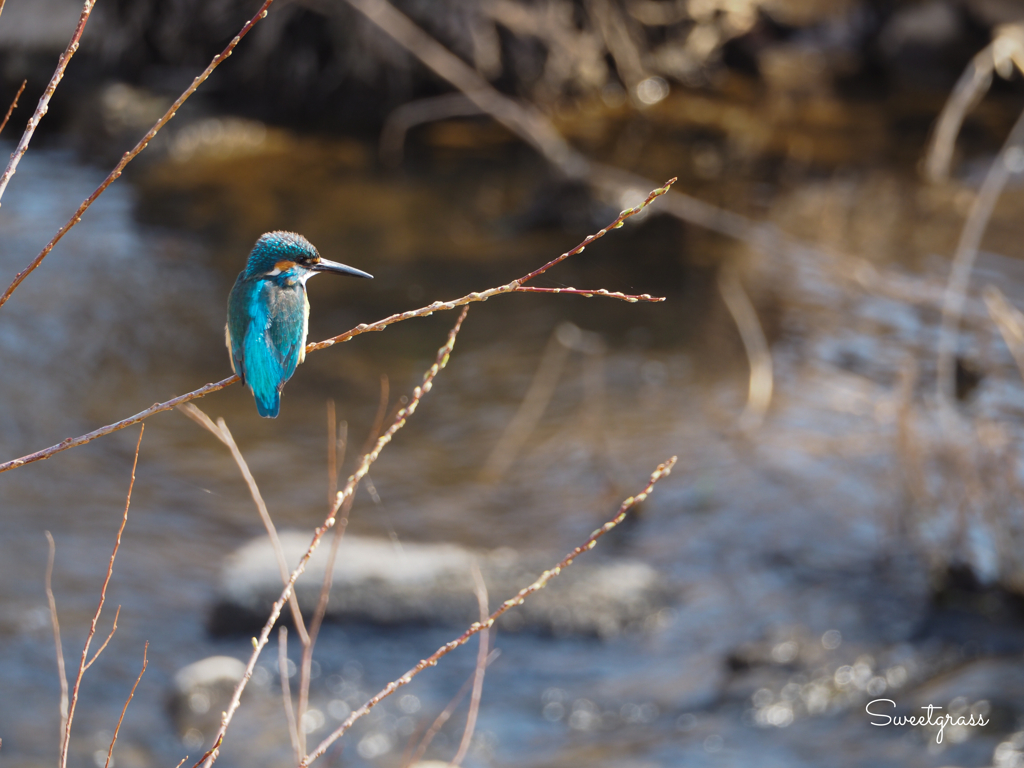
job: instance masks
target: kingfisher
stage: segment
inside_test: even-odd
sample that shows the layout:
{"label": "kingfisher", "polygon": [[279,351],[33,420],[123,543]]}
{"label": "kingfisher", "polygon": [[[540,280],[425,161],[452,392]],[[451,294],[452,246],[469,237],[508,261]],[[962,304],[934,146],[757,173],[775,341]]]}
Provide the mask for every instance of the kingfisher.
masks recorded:
{"label": "kingfisher", "polygon": [[309,304],[305,285],[308,279],[321,271],[372,279],[370,274],[346,265],[322,258],[315,247],[301,235],[283,230],[262,234],[249,255],[245,269],[239,274],[229,295],[226,328],[226,340],[233,370],[253,394],[259,415],[266,418],[275,418],[279,415],[281,391],[299,364],[304,362],[309,313]]}

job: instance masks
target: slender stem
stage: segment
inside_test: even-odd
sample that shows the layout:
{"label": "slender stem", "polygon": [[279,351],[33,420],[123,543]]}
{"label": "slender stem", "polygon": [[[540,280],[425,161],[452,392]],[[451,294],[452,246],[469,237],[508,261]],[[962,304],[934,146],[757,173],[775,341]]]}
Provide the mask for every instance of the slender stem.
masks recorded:
{"label": "slender stem", "polygon": [[288,725],[289,734],[297,763],[301,760],[302,754],[299,738],[299,730],[296,720],[296,716],[293,707],[288,674],[288,660],[287,649],[288,639],[286,626],[279,627],[278,652],[279,673],[281,682],[283,705]]}
{"label": "slender stem", "polygon": [[49,547],[49,552],[45,580],[45,586],[49,607],[55,643],[59,679],[61,691],[60,706],[60,733],[63,734],[68,712],[69,691],[61,640],[57,610],[52,589],[52,577],[55,555],[55,543],[50,531],[45,532]]}
{"label": "slender stem", "polygon": [[571,287],[543,287],[521,286],[514,291],[518,293],[529,292],[581,295],[588,298],[596,296],[619,299],[630,303],[645,302],[664,302],[666,297],[653,297],[648,294],[632,295],[619,292],[611,292],[604,289],[578,289]]}
{"label": "slender stem", "polygon": [[[523,283],[545,272],[557,263],[572,255],[580,253],[589,243],[621,225],[625,220],[641,211],[656,198],[664,194],[677,179],[673,178],[666,182],[665,186],[655,190],[638,206],[623,211],[616,220],[596,234],[590,236],[579,245],[531,273],[510,283],[480,292],[474,292],[457,299],[446,302],[436,301],[429,305],[418,309],[392,315],[370,324],[361,324],[343,334],[306,346],[306,352],[311,353],[349,340],[364,333],[381,331],[391,325],[414,318],[431,316],[434,312],[452,310],[472,303],[485,301],[495,296],[519,292]],[[0,473],[49,458],[56,454],[143,421],[151,416],[223,389],[236,383],[239,379],[235,374],[218,382],[207,384],[194,391],[175,397],[163,403],[157,403],[134,415],[75,438],[68,438],[58,444],[0,464]]]}
{"label": "slender stem", "polygon": [[15,173],[21,158],[27,151],[30,142],[38,125],[48,110],[50,100],[63,77],[67,66],[78,48],[80,40],[95,4],[95,0],[85,0],[76,28],[66,49],[59,57],[58,64],[31,117],[15,150],[12,154],[4,172],[0,178],[0,199],[10,180]]}
{"label": "slender stem", "polygon": [[[17,105],[18,101],[24,90],[27,84],[27,80],[23,80],[23,81],[14,98],[2,122],[0,122],[0,132],[1,134]],[[3,4],[3,0],[0,0],[0,11],[2,11]]]}
{"label": "slender stem", "polygon": [[[268,535],[270,541],[275,553],[282,582],[286,582],[289,572],[283,548],[276,529],[257,484],[225,421],[221,417],[216,424],[200,409],[191,403],[178,407],[187,416],[210,432],[227,446],[246,483]],[[289,604],[295,626],[303,643],[307,642],[307,635],[300,609],[296,598],[293,594]]]}
{"label": "slender stem", "polygon": [[[483,629],[479,634],[479,646],[476,666],[473,678],[473,689],[465,728],[456,755],[452,758],[449,768],[460,766],[468,751],[475,728],[481,699],[489,649],[490,635],[491,629]],[[478,565],[474,562],[473,575],[480,613],[481,622],[487,622],[489,611],[489,602],[487,589]]]}
{"label": "slender stem", "polygon": [[124,705],[123,709],[114,732],[110,746],[107,755],[104,768],[109,768],[111,762],[113,749],[116,743],[119,731],[128,707],[133,697],[139,683],[148,666],[147,651],[148,653],[148,640],[144,646],[143,662],[142,667],[138,676]]}
{"label": "slender stem", "polygon": [[[0,307],[4,304],[29,274],[36,269],[43,260],[68,231],[80,221],[81,217],[92,204],[114,181],[120,177],[124,169],[138,154],[142,152],[163,126],[171,120],[182,105],[212,73],[219,65],[231,55],[238,44],[259,21],[266,17],[269,8],[274,0],[264,0],[256,14],[242,27],[240,31],[219,54],[214,57],[206,68],[178,98],[165,113],[130,151],[125,153],[112,171],[94,192],[86,198],[68,221],[25,269],[18,273],[9,287],[0,297]],[[85,0],[90,9],[95,0]],[[84,22],[80,21],[80,26],[84,26]],[[50,81],[55,89],[56,84]],[[0,196],[3,190],[0,185]]]}
{"label": "slender stem", "polygon": [[645,500],[658,480],[669,474],[678,458],[674,456],[656,468],[643,492],[625,500],[614,517],[592,533],[588,539],[565,556],[557,565],[541,574],[537,580],[506,601],[483,622],[475,622],[459,637],[442,646],[430,656],[422,660],[401,677],[391,682],[362,706],[350,714],[340,726],[320,743],[314,751],[306,756],[300,764],[300,768],[305,768],[319,757],[359,719],[367,714],[379,702],[409,682],[426,668],[435,666],[442,657],[464,644],[476,634],[491,627],[497,619],[509,609],[522,604],[527,597],[544,587],[550,579],[559,575],[562,569],[571,565],[575,558],[594,547],[598,539],[622,522],[631,508]]}
{"label": "slender stem", "polygon": [[259,656],[268,641],[270,633],[293,589],[323,537],[331,528],[344,529],[347,518],[338,518],[338,511],[353,494],[358,485],[380,453],[414,413],[422,397],[430,391],[434,378],[447,364],[457,336],[469,308],[465,306],[455,325],[449,333],[447,342],[439,349],[435,362],[424,375],[423,383],[414,389],[410,402],[397,413],[393,424],[378,440],[372,451],[363,457],[358,468],[348,480],[343,490],[337,493],[334,507],[322,525],[316,529],[310,545],[292,574],[280,597],[273,605],[269,616],[258,638],[253,637],[253,650],[242,678],[237,685],[228,708],[223,715],[220,728],[214,740],[214,746],[195,764],[210,768],[217,757],[225,734],[240,703],[241,696],[252,674]]}
{"label": "slender stem", "polygon": [[126,525],[135,478],[139,452],[145,428],[144,424],[140,431],[133,462],[130,484],[128,490],[124,512],[109,562],[105,579],[101,588],[99,602],[91,623],[83,649],[78,672],[72,693],[60,755],[60,768],[66,768],[71,728],[79,693],[80,686],[87,664],[88,651],[106,598],[106,591],[109,584],[115,559],[120,545],[123,532]]}
{"label": "slender stem", "polygon": [[115,617],[112,626],[111,630],[104,642],[85,666],[85,670],[88,670],[107,646],[115,633],[117,629],[117,623],[121,606],[119,605],[115,613]]}

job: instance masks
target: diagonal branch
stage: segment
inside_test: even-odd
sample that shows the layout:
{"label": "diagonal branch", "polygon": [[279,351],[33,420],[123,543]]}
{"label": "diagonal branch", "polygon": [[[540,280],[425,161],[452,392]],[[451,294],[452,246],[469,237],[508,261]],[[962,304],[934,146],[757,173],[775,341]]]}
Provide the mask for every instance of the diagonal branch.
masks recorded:
{"label": "diagonal branch", "polygon": [[338,518],[338,512],[346,503],[381,452],[417,409],[422,397],[430,391],[435,377],[447,364],[457,336],[468,311],[468,307],[463,307],[463,311],[449,334],[447,342],[439,349],[435,362],[424,375],[422,384],[414,389],[408,404],[398,411],[391,426],[377,441],[372,451],[364,455],[357,470],[348,480],[343,490],[337,493],[333,507],[322,525],[316,529],[309,547],[290,577],[281,595],[274,604],[259,637],[253,639],[253,650],[242,678],[237,685],[228,708],[223,714],[220,728],[213,741],[213,747],[196,763],[196,767],[210,768],[217,757],[226,732],[240,703],[241,696],[251,676],[260,654],[268,641],[270,633],[278,618],[285,603],[293,592],[294,585],[326,533],[333,528],[340,532],[344,530],[348,518]]}
{"label": "diagonal branch", "polygon": [[[476,666],[473,678],[473,686],[471,700],[465,728],[457,751],[450,763],[449,768],[460,766],[468,751],[475,728],[479,709],[487,663],[491,629],[487,628],[479,633],[479,646]],[[478,600],[481,622],[488,623],[489,604],[487,589],[478,565],[474,562],[473,573],[476,595]]]}
{"label": "diagonal branch", "polygon": [[[265,0],[258,11],[241,29],[222,51],[214,57],[206,68],[178,98],[165,113],[130,151],[125,153],[115,167],[95,191],[83,202],[72,216],[28,266],[16,275],[12,283],[0,297],[0,306],[3,306],[26,277],[40,265],[43,260],[70,229],[78,223],[85,212],[92,204],[122,173],[125,167],[141,152],[163,127],[171,120],[182,105],[212,73],[220,64],[230,56],[243,37],[261,20],[266,17],[269,7],[275,0]],[[89,9],[96,0],[86,0],[86,5]],[[80,21],[80,27],[84,26],[84,21]],[[51,81],[52,88],[57,84]],[[83,9],[83,18],[87,15]],[[27,149],[27,140],[23,139]],[[0,195],[4,190],[0,186]],[[77,42],[73,43],[77,49]]]}
{"label": "diagonal branch", "polygon": [[117,623],[121,606],[119,605],[115,613],[115,615],[111,630],[104,642],[85,666],[85,670],[88,670],[107,646],[115,633],[117,629]]}
{"label": "diagonal branch", "polygon": [[145,426],[143,425],[140,431],[134,457],[129,488],[121,524],[116,537],[114,547],[109,562],[105,579],[101,588],[99,602],[91,623],[83,649],[78,673],[74,685],[66,722],[60,756],[60,768],[66,768],[71,728],[79,693],[80,686],[87,664],[88,651],[105,601],[107,588],[111,579],[114,562],[121,542],[121,538],[126,524],[130,505],[132,491],[134,486],[138,457]]}
{"label": "diagonal branch", "polygon": [[48,110],[50,100],[63,77],[67,66],[79,47],[80,40],[95,4],[95,0],[85,0],[76,28],[67,47],[59,58],[57,67],[52,76],[24,130],[23,134],[0,179],[0,198],[1,198],[22,157],[26,153],[30,142],[38,125]]}
{"label": "diagonal branch", "polygon": [[[274,550],[282,582],[287,583],[289,572],[285,555],[277,531],[258,486],[225,421],[221,417],[215,425],[207,414],[191,403],[179,406],[180,411],[218,438],[228,448],[246,483],[268,535],[270,541]],[[308,641],[308,636],[296,597],[293,595],[289,602],[294,624],[304,646]]]}
{"label": "diagonal branch", "polygon": [[[390,325],[414,318],[430,316],[437,311],[450,310],[476,302],[481,302],[498,295],[520,292],[523,283],[545,272],[557,263],[584,250],[587,245],[606,234],[609,230],[618,228],[626,220],[642,211],[657,198],[667,193],[676,180],[672,178],[662,187],[654,190],[638,205],[622,211],[616,219],[605,228],[587,238],[574,248],[527,275],[502,286],[479,292],[470,293],[460,298],[446,302],[437,301],[425,307],[393,315],[369,324],[361,324],[347,332],[323,341],[306,345],[306,353],[312,352],[344,342],[364,333],[383,330]],[[233,375],[218,382],[210,383],[193,391],[154,405],[134,415],[75,438],[69,438],[48,448],[0,464],[0,473],[51,457],[57,453],[76,447],[140,422],[151,416],[223,389],[238,382],[238,377]]]}
{"label": "diagonal branch", "polygon": [[133,697],[139,683],[148,666],[148,660],[147,656],[148,648],[148,640],[144,646],[143,662],[142,667],[125,703],[113,735],[112,740],[107,755],[104,768],[110,768],[112,757],[112,753],[117,740],[119,731],[128,707]]}
{"label": "diagonal branch", "polygon": [[68,713],[68,684],[62,647],[58,617],[52,586],[52,577],[55,555],[55,543],[50,531],[45,532],[49,547],[49,552],[45,580],[45,585],[55,643],[59,680],[61,690],[60,707],[60,733],[63,733]]}
{"label": "diagonal branch", "polygon": [[550,579],[559,575],[562,569],[567,567],[580,555],[594,547],[598,539],[622,522],[631,508],[645,500],[658,480],[670,473],[678,458],[674,456],[656,468],[643,492],[625,500],[614,517],[592,533],[585,542],[568,553],[557,565],[541,574],[537,580],[506,601],[483,622],[475,622],[462,635],[442,646],[430,656],[420,662],[401,677],[393,681],[354,712],[310,754],[306,756],[300,764],[300,768],[305,768],[319,757],[359,719],[367,714],[380,701],[411,681],[414,677],[425,669],[434,666],[444,656],[464,644],[476,634],[490,628],[499,617],[511,608],[522,604],[527,597],[544,587]]}
{"label": "diagonal branch", "polygon": [[[2,122],[0,122],[0,132],[1,134],[17,105],[18,101],[24,90],[27,84],[27,80],[24,79],[12,102]],[[0,11],[2,11],[3,0],[0,0]]]}

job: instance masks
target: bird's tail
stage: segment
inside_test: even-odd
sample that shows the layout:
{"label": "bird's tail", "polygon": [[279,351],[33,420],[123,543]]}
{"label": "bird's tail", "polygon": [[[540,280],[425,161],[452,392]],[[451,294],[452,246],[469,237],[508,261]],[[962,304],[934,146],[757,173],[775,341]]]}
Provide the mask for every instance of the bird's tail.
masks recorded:
{"label": "bird's tail", "polygon": [[280,407],[280,392],[275,388],[271,392],[258,394],[253,391],[258,413],[261,417],[268,418],[275,418],[279,415]]}

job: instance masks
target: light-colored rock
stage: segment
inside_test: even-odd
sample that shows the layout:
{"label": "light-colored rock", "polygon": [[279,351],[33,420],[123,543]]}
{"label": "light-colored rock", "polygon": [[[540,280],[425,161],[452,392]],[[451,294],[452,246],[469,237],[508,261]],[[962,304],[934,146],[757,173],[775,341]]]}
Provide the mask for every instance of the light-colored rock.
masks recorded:
{"label": "light-colored rock", "polygon": [[[506,548],[490,551],[475,551],[451,544],[395,543],[389,540],[348,535],[341,543],[333,573],[333,585],[328,610],[329,620],[362,621],[377,624],[424,623],[467,624],[479,618],[472,569],[478,563],[487,586],[492,610],[530,583],[544,570],[558,561],[555,556],[525,555]],[[503,616],[499,623],[505,630],[532,629],[559,634],[616,635],[630,625],[639,624],[671,601],[671,593],[656,570],[639,561],[620,560],[609,563],[575,563],[541,590]],[[231,632],[262,624],[282,586],[277,561],[268,537],[261,537],[244,545],[229,556],[224,565],[219,600],[210,624],[214,632]],[[318,601],[330,544],[325,542],[313,556],[295,588],[303,612],[312,611]],[[309,546],[310,534],[285,531],[280,534],[286,562],[293,568]]]}

